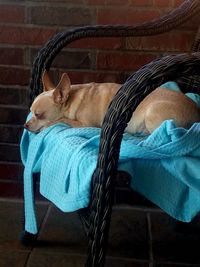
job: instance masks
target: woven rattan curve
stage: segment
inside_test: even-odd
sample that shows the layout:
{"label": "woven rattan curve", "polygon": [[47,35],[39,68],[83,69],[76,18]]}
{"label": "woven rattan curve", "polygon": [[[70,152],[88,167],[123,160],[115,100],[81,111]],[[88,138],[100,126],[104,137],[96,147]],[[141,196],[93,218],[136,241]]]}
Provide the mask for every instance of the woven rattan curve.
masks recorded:
{"label": "woven rattan curve", "polygon": [[120,146],[123,132],[131,116],[133,111],[139,102],[151,91],[164,82],[182,76],[200,75],[200,52],[192,55],[188,55],[168,56],[147,65],[141,69],[125,84],[122,87],[114,99],[108,111],[102,128],[99,155],[96,171],[93,176],[94,185],[93,186],[93,195],[91,199],[97,200],[91,203],[91,211],[89,235],[90,239],[88,250],[88,257],[86,266],[103,266],[105,254],[105,244],[107,237],[109,225],[112,206],[112,200],[114,184],[114,178],[116,173]]}
{"label": "woven rattan curve", "polygon": [[200,10],[199,0],[186,0],[177,8],[158,19],[138,25],[132,26],[94,26],[82,27],[67,31],[56,34],[39,52],[34,62],[32,71],[32,75],[30,83],[30,101],[32,102],[35,97],[41,92],[42,88],[41,81],[41,77],[42,73],[45,69],[49,70],[53,60],[63,47],[75,40],[90,37],[113,37],[142,36],[155,35],[161,33],[166,32],[172,29],[188,20]]}
{"label": "woven rattan curve", "polygon": [[195,39],[192,47],[192,51],[195,52],[196,52],[200,51],[200,25],[199,27],[197,33],[195,37]]}

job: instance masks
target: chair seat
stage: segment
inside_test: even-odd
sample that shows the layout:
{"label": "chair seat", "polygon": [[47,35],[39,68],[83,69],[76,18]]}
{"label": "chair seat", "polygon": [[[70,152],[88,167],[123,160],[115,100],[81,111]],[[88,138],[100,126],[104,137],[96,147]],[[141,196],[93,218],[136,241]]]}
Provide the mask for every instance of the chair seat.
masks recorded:
{"label": "chair seat", "polygon": [[[88,231],[88,255],[86,263],[87,267],[96,267],[104,265],[105,257],[106,244],[108,237],[111,214],[114,201],[118,202],[117,197],[128,196],[125,192],[129,192],[131,181],[130,177],[123,173],[117,175],[118,163],[121,142],[125,127],[130,119],[132,113],[140,102],[152,91],[158,86],[170,80],[176,81],[183,89],[184,93],[191,91],[191,87],[194,93],[200,93],[200,54],[198,52],[200,40],[198,31],[192,50],[193,54],[171,55],[160,58],[144,66],[130,76],[123,85],[113,100],[105,117],[101,132],[98,158],[97,165],[92,178],[92,189],[89,209],[84,209],[85,217],[84,223]],[[174,10],[156,20],[139,25],[131,26],[91,26],[72,29],[59,33],[50,40],[39,52],[34,62],[30,85],[30,104],[42,90],[41,76],[44,70],[50,71],[52,63],[55,58],[64,47],[73,41],[84,38],[93,37],[110,37],[147,36],[160,34],[171,30],[179,26],[200,12],[199,0],[186,1]],[[23,238],[25,239],[30,237],[26,232]]]}

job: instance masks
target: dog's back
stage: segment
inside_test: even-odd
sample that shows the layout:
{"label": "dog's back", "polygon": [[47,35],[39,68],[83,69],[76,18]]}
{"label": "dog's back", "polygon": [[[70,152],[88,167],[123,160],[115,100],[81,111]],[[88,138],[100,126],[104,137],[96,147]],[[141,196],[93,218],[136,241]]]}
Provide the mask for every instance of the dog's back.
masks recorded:
{"label": "dog's back", "polygon": [[162,88],[157,88],[144,99],[137,107],[129,124],[128,131],[131,131],[133,133],[139,132],[150,133],[155,129],[160,126],[160,125],[164,120],[173,119],[177,127],[181,127],[188,128],[195,122],[200,122],[200,110],[196,103],[188,97],[183,94],[183,93],[170,90]]}
{"label": "dog's back", "polygon": [[67,108],[63,114],[70,119],[75,119],[79,121],[85,126],[90,126],[101,127],[105,115],[109,105],[115,95],[121,86],[121,84],[111,83],[87,83],[89,84],[72,85],[71,88],[67,104]]}

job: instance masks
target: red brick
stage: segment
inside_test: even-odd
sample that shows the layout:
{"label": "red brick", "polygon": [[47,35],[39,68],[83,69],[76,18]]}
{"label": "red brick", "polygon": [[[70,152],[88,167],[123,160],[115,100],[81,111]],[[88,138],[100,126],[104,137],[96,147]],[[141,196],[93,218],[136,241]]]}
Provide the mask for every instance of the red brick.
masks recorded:
{"label": "red brick", "polygon": [[[15,108],[12,106],[0,106],[0,124],[15,125],[23,125],[27,116],[28,112],[28,110],[24,109]],[[5,154],[4,152],[2,155],[2,156],[6,156]],[[8,154],[7,156],[11,161],[11,156],[10,159]],[[0,150],[0,155],[2,152],[0,148]],[[1,146],[1,141],[0,144]],[[8,152],[7,150],[6,152]],[[5,158],[4,160],[6,160]]]}
{"label": "red brick", "polygon": [[153,4],[153,0],[130,0],[129,3],[130,1],[130,5],[132,5],[136,7],[138,6],[139,7],[143,7],[152,6]]}
{"label": "red brick", "polygon": [[14,48],[0,47],[0,64],[13,65],[23,65],[24,63],[24,50],[20,48]]}
{"label": "red brick", "polygon": [[162,34],[156,36],[140,37],[131,37],[126,39],[126,49],[130,50],[147,51],[173,51],[171,52],[180,51],[190,51],[192,45],[193,33],[191,32],[172,32],[168,33]]}
{"label": "red brick", "polygon": [[54,25],[63,26],[71,26],[88,25],[92,24],[93,20],[94,20],[93,13],[93,9],[92,9],[85,7],[69,7],[63,6],[65,7],[38,6],[33,6],[35,7],[30,7],[28,10],[29,18],[29,22],[33,24],[44,25],[51,25],[56,26]]}
{"label": "red brick", "polygon": [[0,197],[3,198],[22,198],[23,196],[23,185],[22,183],[9,181],[10,182],[0,182]]}
{"label": "red brick", "polygon": [[73,71],[69,71],[68,73],[72,84],[84,83],[95,82],[113,82],[120,83],[124,82],[124,76],[122,73],[118,72],[108,72],[110,71],[102,72],[98,71],[88,72],[84,71],[84,72]]}
{"label": "red brick", "polygon": [[185,0],[174,0],[174,6],[176,6],[176,7],[181,5],[184,1]]}
{"label": "red brick", "polygon": [[157,7],[172,7],[173,5],[173,4],[172,0],[154,0],[154,5]]}
{"label": "red brick", "polygon": [[6,143],[19,144],[19,142],[20,142],[23,129],[23,126],[11,125],[13,126],[0,125],[0,131],[1,141],[2,143]]}
{"label": "red brick", "polygon": [[120,49],[122,46],[122,42],[123,42],[122,38],[86,38],[84,39],[83,39],[75,41],[67,46],[69,47],[85,49]]}
{"label": "red brick", "polygon": [[[66,3],[75,5],[78,4],[76,5],[83,4],[84,5],[85,4],[85,0],[57,0],[56,1],[60,2],[58,1],[63,2],[66,4]],[[55,0],[49,0],[54,2]],[[37,0],[40,1],[42,0]]]}
{"label": "red brick", "polygon": [[0,67],[0,83],[6,85],[27,85],[29,82],[30,76],[30,72],[28,69],[16,68]]}
{"label": "red brick", "polygon": [[192,46],[194,38],[194,36],[193,32],[174,32],[176,33],[172,33],[171,37],[171,41],[175,42],[173,43],[175,44],[171,47],[175,50],[173,51],[191,51]]}
{"label": "red brick", "polygon": [[89,5],[93,6],[100,5],[105,5],[106,1],[107,0],[86,0],[86,4]]}
{"label": "red brick", "polygon": [[134,24],[152,20],[153,19],[160,17],[160,14],[158,10],[143,10],[137,11],[133,8],[120,8],[122,9],[116,8],[106,8],[102,9],[98,9],[97,23],[100,24],[113,24],[132,25]]}
{"label": "red brick", "polygon": [[[6,181],[4,182],[0,181],[0,197],[3,198],[12,199],[14,198],[18,199],[22,199],[24,195],[24,187],[22,181],[22,179],[20,182],[12,181]],[[39,193],[39,185],[40,184],[36,183],[36,197],[35,195],[36,200],[44,201],[48,201]]]}
{"label": "red brick", "polygon": [[[94,52],[91,52],[87,50],[78,50],[74,51],[68,50],[65,50],[61,51],[57,54],[55,59],[52,65],[52,67],[58,68],[71,69],[90,69],[93,63],[92,62],[94,58]],[[38,50],[34,49],[31,49],[30,52],[30,61],[33,62]]]}
{"label": "red brick", "polygon": [[21,160],[19,146],[15,144],[1,144],[0,142],[0,161],[4,161],[17,162],[21,162]]}
{"label": "red brick", "polygon": [[200,22],[200,18],[199,13],[195,15],[183,24],[179,26],[179,29],[190,30],[188,31],[195,30],[195,31],[199,28]]}
{"label": "red brick", "polygon": [[155,59],[155,56],[151,55],[138,54],[121,52],[119,53],[115,53],[99,52],[97,58],[97,68],[101,70],[105,70],[106,69],[116,71],[114,70],[127,71],[134,71],[136,70],[145,64],[148,63],[154,59]]}
{"label": "red brick", "polygon": [[120,5],[125,6],[129,5],[129,0],[107,0],[106,4],[107,2],[107,5],[114,5],[112,6],[116,5]]}
{"label": "red brick", "polygon": [[4,162],[6,163],[0,163],[0,179],[3,180],[20,180],[18,179],[22,177],[22,175],[23,169],[21,164],[14,164],[8,163]]}
{"label": "red brick", "polygon": [[24,6],[6,5],[0,5],[0,22],[13,23],[23,23],[25,19],[25,8]]}
{"label": "red brick", "polygon": [[0,26],[0,41],[1,43],[14,44],[34,45],[41,45],[47,42],[56,32],[56,30],[54,29],[37,28],[27,27],[21,27],[7,26],[3,25],[5,26]]}
{"label": "red brick", "polygon": [[[20,86],[20,88],[16,88],[13,86],[15,88],[11,88],[6,86],[2,87],[0,85],[0,105],[9,105],[28,106],[28,91],[26,86],[25,88]],[[1,129],[1,124],[0,127]],[[1,133],[0,135],[1,137]]]}
{"label": "red brick", "polygon": [[[48,2],[55,2],[69,4],[77,5],[81,5],[81,4],[85,5],[85,1],[87,0],[48,0]],[[34,2],[41,2],[41,0],[34,0]]]}

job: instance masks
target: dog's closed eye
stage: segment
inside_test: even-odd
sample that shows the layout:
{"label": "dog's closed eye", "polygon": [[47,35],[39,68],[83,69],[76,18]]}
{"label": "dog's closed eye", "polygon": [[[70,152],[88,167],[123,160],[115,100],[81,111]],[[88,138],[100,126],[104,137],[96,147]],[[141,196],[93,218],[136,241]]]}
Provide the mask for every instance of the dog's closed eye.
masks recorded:
{"label": "dog's closed eye", "polygon": [[35,113],[35,117],[38,119],[43,119],[44,117],[44,113]]}

